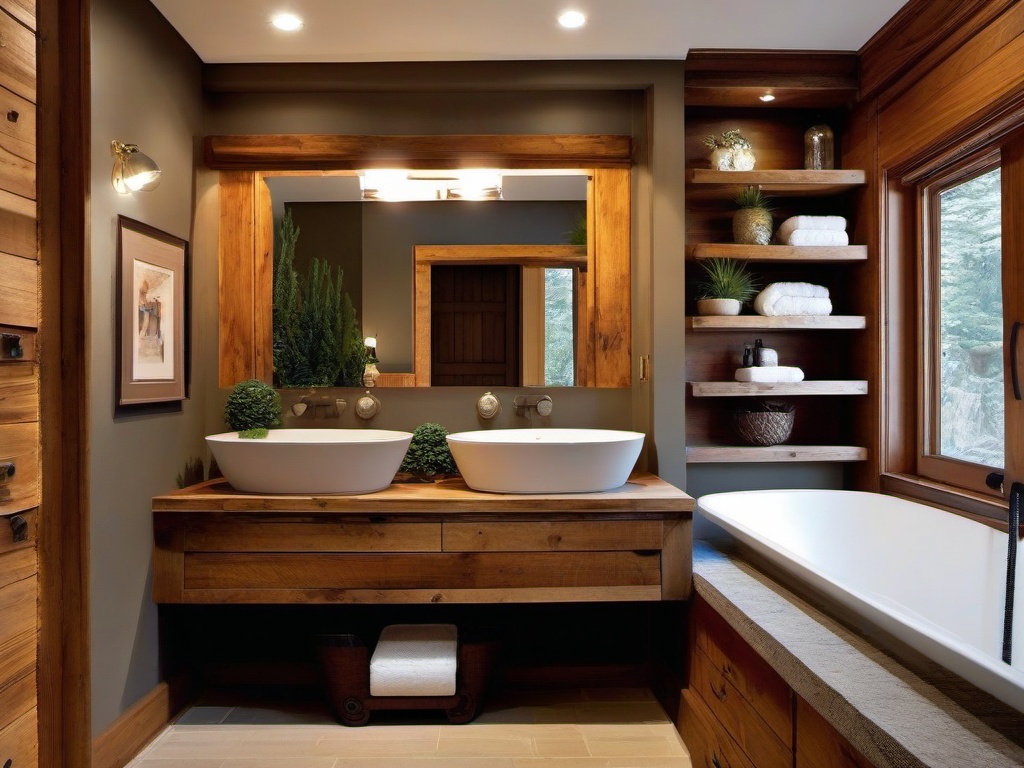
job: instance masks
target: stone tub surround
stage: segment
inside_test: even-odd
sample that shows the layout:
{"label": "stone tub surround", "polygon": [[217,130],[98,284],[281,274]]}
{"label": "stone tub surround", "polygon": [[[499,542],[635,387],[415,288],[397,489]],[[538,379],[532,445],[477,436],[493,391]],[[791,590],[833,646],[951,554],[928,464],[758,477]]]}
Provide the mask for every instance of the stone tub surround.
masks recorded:
{"label": "stone tub surround", "polygon": [[969,766],[1024,766],[1024,751],[882,652],[779,585],[741,559],[730,543],[699,541],[693,547],[694,589],[781,675],[786,682],[875,765],[882,767],[924,766],[958,768]]}

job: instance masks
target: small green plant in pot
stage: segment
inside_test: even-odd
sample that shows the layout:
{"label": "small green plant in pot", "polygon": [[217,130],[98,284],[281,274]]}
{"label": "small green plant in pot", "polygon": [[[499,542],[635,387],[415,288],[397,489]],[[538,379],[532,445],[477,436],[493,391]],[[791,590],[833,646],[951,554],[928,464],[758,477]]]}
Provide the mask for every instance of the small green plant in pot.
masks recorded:
{"label": "small green plant in pot", "polygon": [[716,258],[699,262],[705,273],[698,283],[697,308],[701,315],[738,315],[744,303],[750,301],[757,291],[756,283],[745,263],[734,259]]}
{"label": "small green plant in pot", "polygon": [[415,429],[410,445],[399,469],[400,472],[407,472],[424,481],[432,479],[438,475],[456,474],[458,470],[446,439],[448,431],[438,423],[425,423]]}
{"label": "small green plant in pot", "polygon": [[737,195],[735,202],[739,209],[733,216],[733,234],[735,243],[753,245],[768,245],[771,241],[773,230],[773,220],[768,198],[756,187],[748,186]]}
{"label": "small green plant in pot", "polygon": [[242,438],[266,438],[269,429],[279,425],[282,408],[280,395],[270,386],[259,380],[251,379],[237,383],[228,398],[224,413],[224,417],[230,429],[238,431]]}

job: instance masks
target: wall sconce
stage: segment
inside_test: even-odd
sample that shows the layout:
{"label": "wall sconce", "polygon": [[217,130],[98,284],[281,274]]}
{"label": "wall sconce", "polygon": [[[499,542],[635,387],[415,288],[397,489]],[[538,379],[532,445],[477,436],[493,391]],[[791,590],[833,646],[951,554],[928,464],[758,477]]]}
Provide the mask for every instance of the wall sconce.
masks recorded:
{"label": "wall sconce", "polygon": [[380,374],[376,366],[377,361],[376,352],[377,341],[375,337],[365,337],[364,344],[368,358],[364,366],[364,371],[362,380],[364,386],[371,387],[375,386]]}
{"label": "wall sconce", "polygon": [[128,144],[114,140],[111,144],[112,151],[115,156],[115,160],[112,175],[112,184],[119,194],[127,194],[137,191],[148,191],[154,189],[159,184],[161,172],[160,168],[151,158],[140,151],[138,146],[134,144]]}

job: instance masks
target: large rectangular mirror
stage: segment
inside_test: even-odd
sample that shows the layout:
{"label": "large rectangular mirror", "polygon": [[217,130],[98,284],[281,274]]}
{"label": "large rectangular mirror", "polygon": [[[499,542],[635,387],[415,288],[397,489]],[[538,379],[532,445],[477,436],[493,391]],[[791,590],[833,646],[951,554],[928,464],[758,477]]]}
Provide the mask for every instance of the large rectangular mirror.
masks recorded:
{"label": "large rectangular mirror", "polygon": [[[315,257],[342,268],[345,287],[364,335],[375,337],[380,386],[472,385],[477,386],[630,386],[629,168],[568,168],[557,157],[552,167],[505,170],[482,196],[498,199],[469,199],[455,170],[422,169],[401,174],[431,192],[398,203],[370,173],[354,169],[227,171],[221,173],[221,383],[226,387],[246,374],[273,381],[270,322],[275,234],[286,211],[299,232],[294,251],[298,273]],[[218,136],[207,139],[207,163],[217,166],[215,147]],[[581,244],[571,242],[582,221]]]}

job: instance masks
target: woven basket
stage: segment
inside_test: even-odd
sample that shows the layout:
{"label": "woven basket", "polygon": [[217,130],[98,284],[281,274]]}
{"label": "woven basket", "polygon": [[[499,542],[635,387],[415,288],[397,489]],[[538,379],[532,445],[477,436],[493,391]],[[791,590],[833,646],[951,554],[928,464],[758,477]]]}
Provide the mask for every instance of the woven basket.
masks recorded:
{"label": "woven basket", "polygon": [[785,442],[790,436],[794,423],[795,412],[761,411],[737,412],[736,417],[736,427],[739,434],[742,439],[753,445],[770,446]]}

